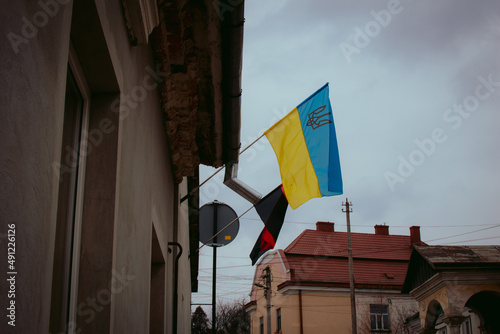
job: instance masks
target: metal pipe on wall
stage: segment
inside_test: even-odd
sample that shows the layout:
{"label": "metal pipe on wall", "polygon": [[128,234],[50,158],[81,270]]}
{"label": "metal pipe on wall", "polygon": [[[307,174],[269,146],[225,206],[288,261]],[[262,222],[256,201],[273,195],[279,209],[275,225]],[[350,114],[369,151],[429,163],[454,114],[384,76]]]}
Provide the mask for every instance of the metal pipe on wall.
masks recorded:
{"label": "metal pipe on wall", "polygon": [[174,282],[173,303],[173,333],[177,333],[177,329],[178,315],[177,317],[178,311],[178,265],[179,259],[182,254],[183,250],[182,246],[177,242],[168,242],[168,245],[176,246],[180,249],[176,257],[174,267]]}

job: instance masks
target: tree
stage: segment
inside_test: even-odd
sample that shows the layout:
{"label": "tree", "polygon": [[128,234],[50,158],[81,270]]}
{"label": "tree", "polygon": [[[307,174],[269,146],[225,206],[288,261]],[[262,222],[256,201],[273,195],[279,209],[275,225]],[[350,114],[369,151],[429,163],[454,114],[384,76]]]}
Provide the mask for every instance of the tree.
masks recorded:
{"label": "tree", "polygon": [[250,318],[244,308],[244,300],[236,300],[238,301],[224,303],[220,302],[217,304],[217,308],[216,315],[217,319],[216,322],[217,334],[245,334],[250,333]]}
{"label": "tree", "polygon": [[201,306],[198,306],[192,315],[191,333],[194,334],[209,334],[210,332],[209,321],[207,316],[205,312]]}
{"label": "tree", "polygon": [[[388,315],[390,332],[393,334],[405,334],[409,333],[409,329],[404,324],[407,319],[419,311],[416,302],[410,303],[404,300],[399,300],[396,298],[392,298],[390,310]],[[358,333],[363,334],[367,334],[375,332],[379,332],[371,330],[370,303],[366,302],[357,307],[358,327]],[[381,295],[378,299],[373,299],[372,303],[380,305],[385,305],[389,306],[388,298]]]}

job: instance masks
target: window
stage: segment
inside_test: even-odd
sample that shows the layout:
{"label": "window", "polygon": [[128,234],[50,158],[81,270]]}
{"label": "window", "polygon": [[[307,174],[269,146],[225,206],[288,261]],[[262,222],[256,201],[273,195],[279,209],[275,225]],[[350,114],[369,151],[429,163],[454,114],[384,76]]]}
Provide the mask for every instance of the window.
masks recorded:
{"label": "window", "polygon": [[441,329],[440,329],[438,333],[439,334],[447,334],[447,328],[445,327]]}
{"label": "window", "polygon": [[54,167],[59,173],[60,177],[55,244],[51,305],[50,332],[67,332],[72,330],[71,325],[74,321],[74,316],[76,312],[76,290],[79,261],[80,229],[82,221],[84,176],[86,163],[86,140],[85,135],[88,131],[90,92],[73,48],[70,48],[67,74],[60,164],[55,162]]}
{"label": "window", "polygon": [[281,308],[278,308],[276,311],[277,326],[277,330],[280,331],[281,329]]}
{"label": "window", "polygon": [[371,330],[389,330],[389,320],[388,305],[370,305],[370,316]]}
{"label": "window", "polygon": [[263,317],[260,317],[259,320],[259,334],[264,334],[264,322]]}
{"label": "window", "polygon": [[466,318],[462,324],[462,333],[465,334],[472,334],[472,326],[471,319],[469,316],[467,319]]}

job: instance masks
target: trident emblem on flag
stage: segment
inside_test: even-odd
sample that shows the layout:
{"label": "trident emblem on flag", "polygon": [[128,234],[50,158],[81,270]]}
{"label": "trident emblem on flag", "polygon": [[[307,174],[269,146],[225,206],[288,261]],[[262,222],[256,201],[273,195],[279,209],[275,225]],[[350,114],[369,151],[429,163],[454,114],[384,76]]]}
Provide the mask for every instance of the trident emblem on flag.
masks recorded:
{"label": "trident emblem on flag", "polygon": [[329,112],[326,112],[322,114],[319,113],[323,112],[327,105],[323,105],[308,114],[308,121],[306,125],[307,126],[311,126],[313,130],[315,130],[320,127],[327,124],[332,123],[332,121],[328,118]]}

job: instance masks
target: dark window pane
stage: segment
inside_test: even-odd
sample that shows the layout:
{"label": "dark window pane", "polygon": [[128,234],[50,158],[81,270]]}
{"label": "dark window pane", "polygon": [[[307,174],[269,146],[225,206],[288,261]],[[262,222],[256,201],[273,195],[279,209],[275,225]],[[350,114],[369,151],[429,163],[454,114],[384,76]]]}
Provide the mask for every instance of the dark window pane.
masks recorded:
{"label": "dark window pane", "polygon": [[387,305],[372,304],[371,306],[370,304],[370,321],[371,329],[374,330],[379,330],[383,329],[385,330],[389,329],[389,306]]}
{"label": "dark window pane", "polygon": [[73,238],[75,219],[78,176],[78,169],[80,165],[80,145],[82,128],[83,106],[84,100],[71,70],[68,66],[66,89],[61,152],[59,169],[60,175],[55,242],[53,271],[50,332],[66,332],[69,320],[71,277],[73,250]]}
{"label": "dark window pane", "polygon": [[383,325],[382,329],[389,329],[389,319],[388,315],[384,314],[383,317]]}
{"label": "dark window pane", "polygon": [[277,330],[281,330],[281,310],[280,308],[276,310],[277,318]]}

